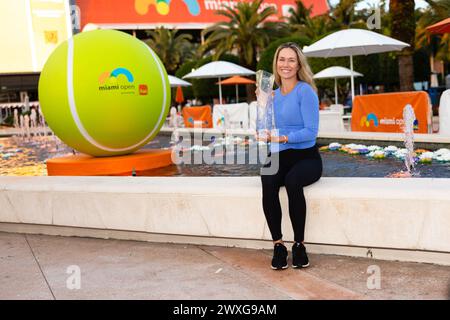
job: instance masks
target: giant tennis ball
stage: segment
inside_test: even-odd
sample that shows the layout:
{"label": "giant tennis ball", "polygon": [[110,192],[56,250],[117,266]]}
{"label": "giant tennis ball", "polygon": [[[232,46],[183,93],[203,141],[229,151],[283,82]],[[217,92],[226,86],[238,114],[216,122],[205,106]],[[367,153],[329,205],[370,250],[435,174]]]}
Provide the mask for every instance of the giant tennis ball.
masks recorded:
{"label": "giant tennis ball", "polygon": [[125,33],[112,30],[96,30],[76,35],[63,43],[51,54],[44,67],[39,80],[39,98],[42,111],[49,126],[61,140],[71,147],[81,152],[95,156],[111,156],[131,153],[146,144],[157,135],[169,112],[170,96],[170,88],[166,70],[157,55],[143,42]]}

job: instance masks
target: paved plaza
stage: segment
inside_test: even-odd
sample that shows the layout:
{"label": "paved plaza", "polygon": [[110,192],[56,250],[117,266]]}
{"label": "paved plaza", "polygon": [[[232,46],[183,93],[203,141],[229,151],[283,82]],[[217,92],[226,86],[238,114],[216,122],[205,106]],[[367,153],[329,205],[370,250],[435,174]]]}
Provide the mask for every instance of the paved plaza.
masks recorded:
{"label": "paved plaza", "polygon": [[100,239],[0,233],[0,299],[173,299],[193,300],[200,299],[234,299],[392,299],[450,299],[450,266],[379,260],[331,255],[310,254],[311,267],[301,270],[289,268],[283,272],[270,270],[271,251],[196,245],[188,245]]}

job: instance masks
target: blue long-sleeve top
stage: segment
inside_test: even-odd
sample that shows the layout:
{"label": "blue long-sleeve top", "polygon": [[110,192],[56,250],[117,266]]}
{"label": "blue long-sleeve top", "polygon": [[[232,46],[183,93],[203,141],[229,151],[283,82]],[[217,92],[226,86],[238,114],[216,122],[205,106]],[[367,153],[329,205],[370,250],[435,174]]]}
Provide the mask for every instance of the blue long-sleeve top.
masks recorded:
{"label": "blue long-sleeve top", "polygon": [[273,152],[282,151],[288,149],[303,149],[311,147],[315,145],[319,126],[319,102],[317,94],[311,86],[305,82],[299,81],[291,92],[285,95],[282,94],[279,88],[275,90],[274,101],[274,110],[275,124],[280,136],[286,135],[288,138],[288,143],[272,144],[271,148]]}

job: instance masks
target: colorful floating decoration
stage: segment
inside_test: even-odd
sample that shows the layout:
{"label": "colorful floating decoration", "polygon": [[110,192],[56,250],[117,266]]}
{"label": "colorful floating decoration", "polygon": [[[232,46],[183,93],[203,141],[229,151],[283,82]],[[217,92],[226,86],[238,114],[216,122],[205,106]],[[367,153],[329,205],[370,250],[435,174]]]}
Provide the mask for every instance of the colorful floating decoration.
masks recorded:
{"label": "colorful floating decoration", "polygon": [[439,162],[450,162],[450,153],[449,153],[442,155],[438,156],[437,155],[434,159]]}
{"label": "colorful floating decoration", "polygon": [[359,155],[360,154],[358,150],[356,150],[350,149],[347,153],[351,155]]}
{"label": "colorful floating decoration", "polygon": [[[373,159],[384,159],[389,157],[393,157],[403,161],[408,153],[407,148],[399,148],[392,145],[385,147],[374,145],[367,146],[360,144],[350,144],[342,145],[338,142],[334,142],[320,148],[319,151],[338,151],[346,153],[350,155],[364,154],[367,157]],[[424,164],[428,164],[435,160],[442,163],[450,162],[450,149],[442,148],[434,152],[426,149],[416,149],[414,157],[417,162]]]}
{"label": "colorful floating decoration", "polygon": [[373,158],[376,159],[384,159],[386,156],[385,152],[380,150],[376,150],[378,151],[374,151],[373,154]]}
{"label": "colorful floating decoration", "polygon": [[427,164],[431,164],[434,156],[434,153],[432,152],[423,152],[419,157],[419,162],[422,163]]}
{"label": "colorful floating decoration", "polygon": [[370,151],[370,152],[378,150],[382,150],[383,148],[379,146],[375,145],[372,145],[366,148]]}
{"label": "colorful floating decoration", "polygon": [[395,153],[395,152],[399,149],[395,146],[390,145],[390,146],[384,148],[384,150],[385,154],[390,155]]}
{"label": "colorful floating decoration", "polygon": [[408,150],[406,148],[403,148],[399,149],[392,155],[396,158],[400,160],[404,160],[404,159],[406,155],[407,153],[408,155]]}
{"label": "colorful floating decoration", "polygon": [[330,143],[328,147],[329,149],[329,150],[333,151],[341,149],[342,145],[338,143],[334,142],[335,143]]}

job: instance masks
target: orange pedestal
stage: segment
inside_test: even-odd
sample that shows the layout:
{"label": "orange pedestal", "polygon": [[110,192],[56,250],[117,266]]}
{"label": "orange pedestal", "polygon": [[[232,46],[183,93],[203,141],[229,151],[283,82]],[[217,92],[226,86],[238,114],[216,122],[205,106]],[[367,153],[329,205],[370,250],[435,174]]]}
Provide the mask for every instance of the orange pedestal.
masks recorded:
{"label": "orange pedestal", "polygon": [[129,155],[109,157],[95,157],[83,154],[57,158],[47,160],[47,171],[49,176],[123,176],[127,175],[131,176],[134,170],[137,174],[154,169],[168,166],[172,164],[171,155],[171,150],[148,149],[146,150],[141,150]]}

